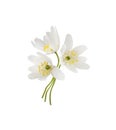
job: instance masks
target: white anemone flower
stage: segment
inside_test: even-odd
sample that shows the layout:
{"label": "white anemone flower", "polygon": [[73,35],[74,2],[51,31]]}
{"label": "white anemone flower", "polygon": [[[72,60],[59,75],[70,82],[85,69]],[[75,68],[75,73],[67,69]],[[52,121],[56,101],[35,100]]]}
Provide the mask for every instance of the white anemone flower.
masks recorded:
{"label": "white anemone flower", "polygon": [[32,41],[33,46],[38,49],[45,52],[47,54],[53,53],[58,51],[60,45],[60,41],[58,33],[56,27],[53,27],[52,25],[51,30],[50,32],[46,32],[46,34],[43,38],[43,40],[36,38],[35,37],[34,41]]}
{"label": "white anemone flower", "polygon": [[88,69],[89,67],[89,65],[84,62],[86,62],[86,58],[82,56],[79,56],[87,49],[86,46],[83,45],[75,47],[76,48],[72,48],[73,44],[72,36],[69,34],[67,34],[65,40],[64,45],[62,47],[61,52],[62,56],[61,60],[62,58],[62,63],[70,70],[74,72],[77,72],[77,68],[82,69]]}
{"label": "white anemone flower", "polygon": [[50,74],[57,79],[62,80],[64,79],[64,75],[58,67],[53,66],[52,62],[50,58],[40,53],[38,53],[38,56],[34,56],[34,55],[29,56],[29,60],[35,64],[28,69],[32,72],[27,76],[31,79],[36,79],[43,80],[47,78]]}

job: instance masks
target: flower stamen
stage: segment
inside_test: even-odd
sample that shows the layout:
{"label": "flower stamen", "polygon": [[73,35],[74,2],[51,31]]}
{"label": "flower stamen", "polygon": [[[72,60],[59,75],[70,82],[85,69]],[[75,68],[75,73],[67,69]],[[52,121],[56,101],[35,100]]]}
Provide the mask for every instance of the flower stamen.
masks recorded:
{"label": "flower stamen", "polygon": [[50,65],[46,65],[45,69],[46,68],[48,70],[52,67]]}
{"label": "flower stamen", "polygon": [[71,59],[70,56],[66,56],[65,58],[66,60],[70,60]]}
{"label": "flower stamen", "polygon": [[52,67],[52,66],[48,64],[49,63],[45,61],[43,62],[42,63],[38,65],[38,72],[43,76],[47,76],[51,73]]}
{"label": "flower stamen", "polygon": [[77,52],[76,52],[73,50],[69,51],[68,51],[64,53],[63,58],[64,62],[67,64],[73,65],[74,64],[77,62],[78,62],[78,57]]}
{"label": "flower stamen", "polygon": [[45,44],[43,48],[44,52],[52,52],[54,50],[49,46],[51,45],[47,44],[46,45]]}

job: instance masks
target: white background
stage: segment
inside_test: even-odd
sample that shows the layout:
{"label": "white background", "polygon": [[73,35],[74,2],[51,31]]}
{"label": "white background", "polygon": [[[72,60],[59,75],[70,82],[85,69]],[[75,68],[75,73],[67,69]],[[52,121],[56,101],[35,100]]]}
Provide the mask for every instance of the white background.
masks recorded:
{"label": "white background", "polygon": [[[0,0],[0,130],[48,130],[46,129],[55,130],[66,130],[64,129],[73,130],[116,130],[116,45],[116,0]],[[52,99],[54,105],[49,106],[48,102],[44,103],[40,96],[49,80],[43,82],[36,80],[29,80],[27,76],[29,74],[28,67],[32,64],[27,60],[28,55],[36,54],[37,50],[32,46],[30,41],[37,37],[42,38],[46,31],[49,31],[51,24],[57,27],[61,40],[61,44],[63,44],[65,35],[68,33],[73,34],[74,46],[83,44],[87,46],[88,50],[83,55],[88,58],[88,64],[91,66],[89,70],[81,70],[76,74],[73,73],[65,69],[65,67],[62,68],[66,76],[65,81],[57,81],[53,91]]]}

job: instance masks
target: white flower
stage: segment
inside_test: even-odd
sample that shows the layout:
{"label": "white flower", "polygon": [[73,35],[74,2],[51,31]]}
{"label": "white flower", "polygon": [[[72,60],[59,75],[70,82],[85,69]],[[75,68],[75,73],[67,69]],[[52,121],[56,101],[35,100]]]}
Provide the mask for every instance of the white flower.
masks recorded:
{"label": "white flower", "polygon": [[51,27],[51,32],[46,32],[46,34],[43,39],[43,40],[36,38],[35,39],[32,43],[34,47],[42,51],[43,51],[48,54],[53,53],[58,51],[60,44],[59,36],[56,28],[55,27]]}
{"label": "white flower", "polygon": [[57,79],[61,80],[64,79],[64,75],[59,69],[59,68],[53,66],[53,65],[50,58],[40,53],[38,53],[38,56],[34,56],[34,55],[29,56],[29,60],[34,63],[34,66],[33,66],[28,69],[32,72],[28,75],[30,79],[37,79],[35,78],[42,80],[46,79],[51,73],[53,76],[54,77]]}
{"label": "white flower", "polygon": [[72,49],[73,43],[73,42],[72,38],[70,34],[67,34],[66,38],[65,39],[64,45],[62,47],[61,52],[62,56],[61,60],[62,58],[62,63],[70,70],[74,72],[77,72],[77,68],[82,69],[88,69],[89,67],[89,65],[85,63],[86,59],[85,57],[79,55],[81,54],[87,49],[86,46],[80,45],[82,46],[78,46]]}

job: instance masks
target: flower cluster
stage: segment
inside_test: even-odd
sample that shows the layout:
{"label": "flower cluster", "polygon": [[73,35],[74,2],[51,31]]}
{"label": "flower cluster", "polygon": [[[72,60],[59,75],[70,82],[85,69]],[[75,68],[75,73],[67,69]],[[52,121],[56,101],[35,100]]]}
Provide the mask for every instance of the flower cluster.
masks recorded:
{"label": "flower cluster", "polygon": [[[67,34],[63,45],[60,51],[61,51],[61,58],[59,58],[58,52],[60,45],[60,41],[58,33],[56,28],[52,26],[50,32],[47,32],[45,36],[44,35],[43,40],[36,38],[32,41],[33,46],[40,51],[42,52],[40,53],[39,51],[36,56],[33,55],[29,56],[29,59],[34,65],[29,68],[30,73],[31,72],[28,76],[30,79],[34,79],[45,80],[50,74],[52,75],[52,79],[51,80],[45,88],[44,93],[43,91],[42,99],[43,97],[45,102],[49,91],[49,101],[50,105],[52,104],[51,101],[51,96],[53,87],[56,81],[56,79],[61,80],[65,79],[64,78],[64,74],[60,69],[61,65],[63,65],[68,69],[73,72],[77,72],[77,68],[82,69],[88,69],[89,67],[87,63],[86,65],[86,58],[80,55],[87,49],[86,46],[82,46],[84,45],[78,46],[73,48],[73,43],[72,36],[69,34]],[[55,54],[57,58],[58,62],[56,66],[52,63],[51,59],[46,55],[48,54]],[[42,53],[43,51],[44,53],[44,54]]]}

